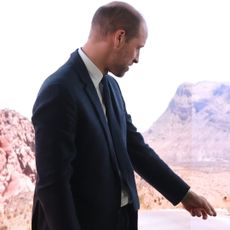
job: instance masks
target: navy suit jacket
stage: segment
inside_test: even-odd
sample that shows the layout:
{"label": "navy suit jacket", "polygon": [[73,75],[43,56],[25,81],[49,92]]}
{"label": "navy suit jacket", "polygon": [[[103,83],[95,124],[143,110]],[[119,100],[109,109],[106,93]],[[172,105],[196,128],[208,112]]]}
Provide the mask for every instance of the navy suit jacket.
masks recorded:
{"label": "navy suit jacket", "polygon": [[[85,66],[77,51],[75,51],[64,65],[45,80],[39,92],[33,108],[32,120],[35,130],[37,177],[33,207],[32,230],[114,230],[121,200],[121,184],[117,165],[114,156],[114,147],[104,113],[96,91]],[[175,205],[180,202],[190,187],[171,170],[145,142],[132,123],[131,118],[127,113],[119,86],[113,77],[108,77],[112,95],[115,99],[115,110],[119,125],[120,134],[128,163],[141,176]],[[133,206],[136,211],[139,207],[133,171],[124,177],[129,188]]]}

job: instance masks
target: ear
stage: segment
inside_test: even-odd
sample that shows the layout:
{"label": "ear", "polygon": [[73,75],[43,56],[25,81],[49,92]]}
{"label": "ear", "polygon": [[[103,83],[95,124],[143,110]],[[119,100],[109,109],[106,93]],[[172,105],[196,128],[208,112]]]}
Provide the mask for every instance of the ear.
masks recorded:
{"label": "ear", "polygon": [[118,30],[114,33],[114,46],[115,48],[119,48],[123,46],[125,44],[126,40],[126,34],[125,30],[120,29]]}

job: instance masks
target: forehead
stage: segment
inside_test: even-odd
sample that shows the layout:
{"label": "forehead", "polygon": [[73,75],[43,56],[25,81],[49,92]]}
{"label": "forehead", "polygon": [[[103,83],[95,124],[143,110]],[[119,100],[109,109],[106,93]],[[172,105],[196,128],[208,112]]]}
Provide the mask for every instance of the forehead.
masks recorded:
{"label": "forehead", "polygon": [[148,35],[148,29],[145,21],[144,21],[140,24],[139,35],[139,36],[146,40]]}

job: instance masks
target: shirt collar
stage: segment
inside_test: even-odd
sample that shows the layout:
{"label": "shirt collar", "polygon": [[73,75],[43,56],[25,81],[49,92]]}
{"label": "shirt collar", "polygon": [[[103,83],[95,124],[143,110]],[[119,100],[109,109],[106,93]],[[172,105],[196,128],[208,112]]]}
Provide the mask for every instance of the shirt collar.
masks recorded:
{"label": "shirt collar", "polygon": [[103,77],[103,74],[102,73],[98,68],[89,58],[80,47],[78,50],[78,52],[84,63],[85,64],[88,71],[91,79],[93,83],[96,88],[100,85],[99,84]]}

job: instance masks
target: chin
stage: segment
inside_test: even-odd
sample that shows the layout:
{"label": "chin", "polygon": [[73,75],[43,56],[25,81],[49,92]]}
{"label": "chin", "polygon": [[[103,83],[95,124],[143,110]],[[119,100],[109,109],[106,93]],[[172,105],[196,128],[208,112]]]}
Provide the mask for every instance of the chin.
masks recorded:
{"label": "chin", "polygon": [[124,76],[126,72],[123,72],[116,75],[116,76],[121,78],[122,77]]}
{"label": "chin", "polygon": [[128,73],[129,68],[128,66],[125,70],[120,73],[120,77],[123,77],[124,76],[127,71]]}
{"label": "chin", "polygon": [[129,69],[129,67],[127,67],[127,68],[122,70],[118,72],[112,72],[115,76],[119,77],[123,77],[125,74]]}

